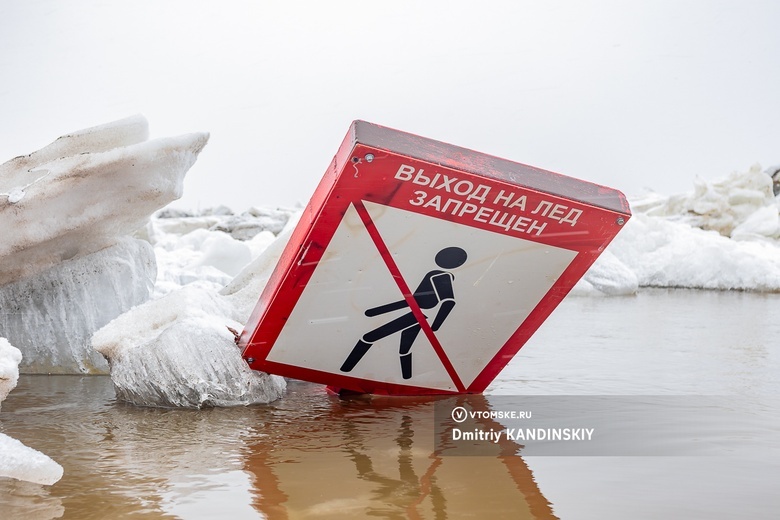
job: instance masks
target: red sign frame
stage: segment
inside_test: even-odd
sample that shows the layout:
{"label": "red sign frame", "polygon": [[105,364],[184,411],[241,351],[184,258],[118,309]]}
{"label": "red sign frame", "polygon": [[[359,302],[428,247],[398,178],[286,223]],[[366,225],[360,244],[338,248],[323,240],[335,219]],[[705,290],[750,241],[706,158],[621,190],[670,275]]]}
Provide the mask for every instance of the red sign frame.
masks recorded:
{"label": "red sign frame", "polygon": [[[623,194],[613,189],[440,142],[361,121],[355,121],[302,215],[239,340],[244,357],[253,369],[359,392],[395,395],[481,393],[528,340],[584,274],[631,216],[629,205]],[[395,264],[393,256],[386,248],[366,207],[366,203],[377,204],[484,230],[576,252],[576,256],[526,318],[475,379],[466,385],[461,381]],[[453,390],[374,380],[272,361],[268,356],[349,208],[356,210],[419,324],[454,383]]]}

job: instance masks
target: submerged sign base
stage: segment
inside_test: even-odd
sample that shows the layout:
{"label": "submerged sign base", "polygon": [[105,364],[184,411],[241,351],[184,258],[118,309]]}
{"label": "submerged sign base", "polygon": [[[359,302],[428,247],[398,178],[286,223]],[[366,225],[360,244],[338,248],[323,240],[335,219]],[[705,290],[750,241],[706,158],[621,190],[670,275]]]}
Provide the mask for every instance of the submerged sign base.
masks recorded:
{"label": "submerged sign base", "polygon": [[359,392],[396,395],[481,393],[564,298],[631,216],[626,198],[616,190],[361,121],[355,121],[300,220],[239,341],[245,359],[253,369]]}

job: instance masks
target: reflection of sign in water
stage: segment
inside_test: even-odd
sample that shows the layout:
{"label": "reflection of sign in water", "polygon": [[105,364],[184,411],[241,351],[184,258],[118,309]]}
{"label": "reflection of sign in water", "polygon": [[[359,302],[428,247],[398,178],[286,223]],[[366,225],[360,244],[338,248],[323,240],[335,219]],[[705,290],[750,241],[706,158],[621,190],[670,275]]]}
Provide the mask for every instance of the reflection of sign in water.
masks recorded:
{"label": "reflection of sign in water", "polygon": [[[341,367],[341,371],[350,372],[376,341],[399,332],[401,333],[399,353],[403,379],[410,379],[412,375],[412,346],[422,327],[412,310],[367,333],[357,343]],[[412,295],[413,302],[421,309],[438,309],[430,329],[434,332],[439,329],[455,305],[455,299],[453,285],[454,275],[447,271],[435,270],[427,273]],[[467,258],[467,253],[459,247],[448,247],[438,252],[435,258],[436,265],[444,269],[454,269],[463,265]],[[365,315],[370,317],[381,315],[410,307],[409,301],[405,299],[365,310]]]}
{"label": "reflection of sign in water", "polygon": [[566,177],[361,122],[355,123],[295,230],[240,339],[243,355],[254,369],[369,393],[412,394],[481,392],[543,322],[603,250],[629,216],[628,205],[619,192]]}
{"label": "reflection of sign in water", "polygon": [[[332,399],[329,406],[312,406],[312,396],[305,396],[306,402],[279,405],[295,407],[295,421],[269,421],[261,436],[252,437],[244,451],[243,469],[252,476],[256,487],[254,507],[267,518],[462,518],[552,519],[556,517],[523,458],[515,455],[521,447],[514,443],[493,444],[492,452],[478,457],[451,456],[439,450],[435,432],[447,430],[448,424],[434,424],[434,402],[424,398],[404,397],[401,401],[382,398],[367,400]],[[318,412],[309,416],[300,412],[308,407]],[[481,421],[484,428],[499,427],[489,421]]]}

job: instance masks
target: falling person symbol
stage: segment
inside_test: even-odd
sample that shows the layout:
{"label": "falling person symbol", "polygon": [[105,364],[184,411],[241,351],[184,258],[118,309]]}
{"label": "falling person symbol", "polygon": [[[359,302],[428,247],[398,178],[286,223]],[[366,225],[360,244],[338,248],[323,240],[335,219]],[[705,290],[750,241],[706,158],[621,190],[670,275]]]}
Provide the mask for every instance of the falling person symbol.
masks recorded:
{"label": "falling person symbol", "polygon": [[[402,377],[409,380],[412,376],[412,365],[411,348],[420,331],[421,327],[413,313],[410,311],[365,334],[357,343],[340,368],[341,372],[350,372],[360,361],[376,341],[396,333],[400,331],[400,345],[399,352]],[[412,295],[420,309],[431,309],[440,306],[431,326],[432,331],[437,331],[455,306],[455,299],[452,283],[455,277],[450,271],[432,270],[426,274]],[[463,265],[468,257],[466,251],[458,247],[448,247],[439,251],[435,257],[435,262],[441,269],[454,269]],[[365,310],[365,316],[372,317],[409,307],[408,302],[404,299]]]}

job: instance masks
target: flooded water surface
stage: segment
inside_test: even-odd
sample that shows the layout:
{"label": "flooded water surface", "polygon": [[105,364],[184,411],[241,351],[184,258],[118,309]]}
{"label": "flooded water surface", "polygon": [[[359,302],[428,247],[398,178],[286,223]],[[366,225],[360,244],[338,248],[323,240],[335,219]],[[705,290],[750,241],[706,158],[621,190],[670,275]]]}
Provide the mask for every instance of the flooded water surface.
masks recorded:
{"label": "flooded water surface", "polygon": [[[64,467],[64,479],[49,487],[0,478],[0,519],[13,518],[257,518],[775,518],[780,505],[776,490],[780,477],[780,417],[776,405],[780,390],[780,295],[657,290],[626,298],[569,298],[491,386],[486,396],[471,398],[467,406],[499,409],[504,396],[570,396],[575,407],[579,396],[663,397],[664,408],[636,424],[653,424],[690,415],[701,427],[698,445],[655,457],[639,452],[632,456],[542,456],[524,455],[523,443],[496,442],[489,453],[460,456],[442,441],[441,399],[358,397],[342,399],[311,383],[291,382],[286,397],[269,405],[227,409],[171,410],[141,408],[116,402],[109,377],[23,376],[1,407],[0,430],[49,455]],[[718,396],[705,406],[696,396]],[[543,405],[536,404],[535,414],[544,413]]]}

